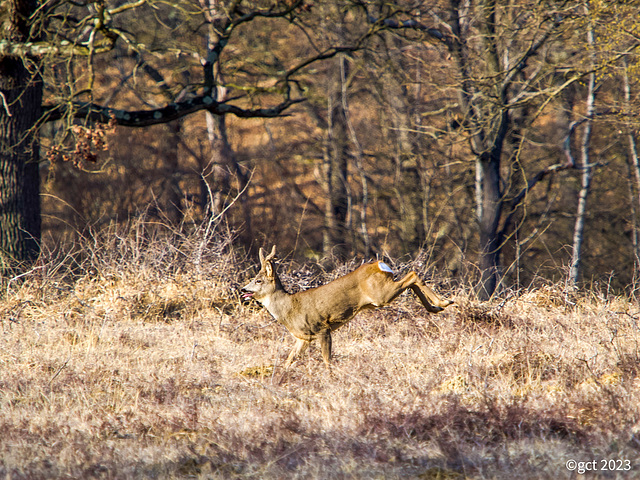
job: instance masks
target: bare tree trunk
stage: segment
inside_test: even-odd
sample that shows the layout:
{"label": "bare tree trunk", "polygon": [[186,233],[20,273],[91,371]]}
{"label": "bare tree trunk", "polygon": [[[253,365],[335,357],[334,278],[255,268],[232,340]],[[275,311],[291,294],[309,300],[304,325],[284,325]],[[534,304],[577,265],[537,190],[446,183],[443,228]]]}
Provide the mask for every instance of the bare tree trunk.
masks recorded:
{"label": "bare tree trunk", "polygon": [[[166,143],[165,156],[167,167],[160,187],[161,191],[157,193],[156,198],[159,198],[158,207],[171,224],[177,225],[181,224],[184,218],[183,193],[180,188],[179,149],[181,138],[182,120],[178,119],[168,123],[164,127],[167,131],[165,138]],[[174,102],[173,92],[169,89],[167,80],[163,74],[151,65],[146,62],[140,53],[135,56],[145,73],[152,79],[161,90],[167,102]],[[189,76],[183,72],[184,77]]]}
{"label": "bare tree trunk", "polygon": [[[207,128],[207,136],[212,154],[208,164],[200,166],[201,170],[201,201],[203,205],[207,205],[208,215],[215,216],[219,215],[224,208],[225,198],[228,196],[231,189],[230,184],[230,175],[221,156],[222,145],[225,143],[221,142],[219,133],[220,129],[219,121],[223,119],[207,112],[205,116]],[[211,177],[213,187],[210,186],[206,178]],[[208,198],[211,193],[212,198]]]}
{"label": "bare tree trunk", "polygon": [[[463,33],[460,0],[450,0],[450,7],[454,39],[449,48],[456,59],[461,77],[459,96],[470,137],[471,146],[476,154],[475,189],[476,213],[480,231],[479,240],[479,266],[481,277],[477,290],[478,297],[482,300],[487,300],[493,295],[500,281],[500,257],[502,246],[502,236],[499,230],[499,226],[504,204],[504,199],[500,184],[501,180],[500,169],[504,143],[510,123],[509,113],[506,108],[488,113],[477,103],[482,99],[476,94],[480,93],[474,85],[469,64],[467,39]],[[497,49],[495,31],[495,1],[487,1],[483,7],[482,39],[487,53],[487,66],[492,75],[499,76],[502,72]],[[495,84],[494,89],[503,106],[507,104],[507,90],[503,85]]]}
{"label": "bare tree trunk", "polygon": [[[636,272],[640,267],[640,237],[638,221],[638,210],[640,207],[640,160],[638,154],[636,140],[632,129],[629,125],[627,128],[628,152],[629,166],[632,173],[630,176],[630,182],[631,202],[633,218],[632,235],[633,252]],[[623,64],[624,105],[627,112],[631,111],[630,110],[631,92],[628,74],[628,67],[626,57],[623,57]]]}
{"label": "bare tree trunk", "polygon": [[160,192],[164,198],[163,202],[165,213],[169,221],[175,225],[180,225],[184,220],[183,194],[180,187],[180,178],[179,159],[180,161],[179,149],[182,120],[176,120],[166,125],[169,134],[167,140],[168,144],[168,151],[166,155],[168,165],[167,174],[163,186],[163,192]]}
{"label": "bare tree trunk", "polygon": [[[581,182],[581,187],[578,198],[578,204],[573,236],[573,244],[569,275],[569,282],[574,288],[577,284],[580,272],[580,267],[584,237],[584,230],[587,205],[587,199],[590,189],[593,173],[593,166],[590,161],[590,145],[592,129],[592,121],[595,111],[596,83],[596,74],[594,72],[589,75],[585,117],[586,119],[581,145],[581,163],[580,168],[582,169]],[[587,33],[588,46],[593,47],[594,43],[594,34],[592,26],[590,26]],[[592,60],[594,68],[596,62],[594,53]]]}
{"label": "bare tree trunk", "polygon": [[480,186],[482,193],[480,207],[481,215],[479,219],[480,233],[480,255],[479,264],[481,271],[481,280],[478,290],[479,298],[485,300],[490,298],[497,288],[500,278],[500,256],[502,239],[498,232],[503,205],[503,197],[500,187],[500,165],[501,147],[496,153],[482,155],[477,166],[480,172]]}
{"label": "bare tree trunk", "polygon": [[325,228],[323,238],[323,254],[327,257],[332,256],[343,260],[348,252],[347,237],[348,228],[347,223],[350,199],[347,176],[348,172],[348,131],[344,106],[340,98],[342,94],[341,81],[341,69],[345,68],[345,58],[341,56],[336,59],[339,68],[334,69],[334,74],[330,80],[330,86],[327,97],[328,101],[327,109],[328,125],[325,139],[324,164],[325,192],[326,196],[325,207]]}
{"label": "bare tree trunk", "polygon": [[[9,272],[12,266],[35,260],[40,250],[41,223],[39,157],[37,123],[40,118],[43,89],[38,67],[33,65],[27,69],[28,60],[6,56],[0,58],[0,275]],[[3,29],[0,33],[0,39],[19,42],[30,41],[28,20],[37,7],[37,2],[12,0],[3,19]]]}
{"label": "bare tree trunk", "polygon": [[[352,123],[349,111],[348,94],[348,65],[346,61],[340,62],[341,68],[341,101],[346,123],[354,150],[355,154],[355,165],[361,180],[362,192],[360,219],[360,233],[364,247],[364,254],[365,258],[369,257],[371,253],[371,243],[368,231],[367,220],[368,198],[368,183],[367,176],[362,163],[363,151]],[[354,250],[356,244],[354,240],[353,245]]]}
{"label": "bare tree trunk", "polygon": [[[380,94],[389,108],[391,134],[394,145],[395,176],[394,189],[399,208],[400,214],[397,221],[403,253],[415,254],[418,249],[424,244],[426,227],[423,221],[423,186],[418,153],[416,146],[416,129],[412,122],[412,113],[420,108],[408,97],[411,91],[407,87],[408,78],[405,72],[406,65],[399,56],[391,53],[386,60],[380,80],[382,84]],[[389,34],[384,37],[387,44],[386,49],[391,52],[397,47],[394,36]]]}
{"label": "bare tree trunk", "polygon": [[[235,176],[237,184],[237,190],[242,211],[243,223],[239,239],[249,248],[253,241],[253,234],[251,218],[251,211],[246,192],[246,188],[249,181],[249,175],[244,171],[239,163],[228,139],[225,116],[217,115],[207,112],[206,117],[208,136],[213,153],[212,164],[214,175],[214,198],[210,200],[209,205],[213,207],[212,215],[219,215],[224,209],[225,200],[231,196],[230,173]],[[219,74],[218,63],[219,59],[214,47],[219,44],[220,38],[216,27],[219,20],[225,15],[224,8],[219,5],[219,0],[201,0],[201,3],[206,10],[209,29],[207,35],[207,53],[205,69],[205,88],[210,89],[212,98],[217,101],[221,101],[226,93],[224,89],[218,87]],[[202,182],[201,187],[201,197],[208,197],[209,187]]]}
{"label": "bare tree trunk", "polygon": [[225,207],[225,202],[232,199],[234,189],[231,183],[231,174],[236,179],[235,193],[240,203],[243,222],[241,231],[239,235],[242,242],[249,248],[253,240],[253,233],[251,217],[251,211],[246,191],[249,181],[249,176],[242,168],[228,139],[225,117],[210,114],[206,112],[208,135],[212,150],[212,165],[214,172],[214,195],[215,215],[220,214]]}

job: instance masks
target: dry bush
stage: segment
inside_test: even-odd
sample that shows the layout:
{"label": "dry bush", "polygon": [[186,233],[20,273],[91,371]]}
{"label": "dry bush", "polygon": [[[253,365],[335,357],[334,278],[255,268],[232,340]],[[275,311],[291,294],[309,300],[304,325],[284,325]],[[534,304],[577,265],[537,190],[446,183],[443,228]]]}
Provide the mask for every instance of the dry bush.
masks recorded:
{"label": "dry bush", "polygon": [[[4,283],[0,311],[3,332],[0,349],[0,475],[13,479],[56,478],[574,478],[565,465],[568,460],[628,460],[630,470],[591,473],[589,478],[632,478],[640,473],[640,361],[638,348],[640,307],[628,299],[589,294],[570,297],[534,289],[481,305],[460,289],[454,296],[458,304],[437,315],[427,314],[410,292],[384,308],[363,313],[334,335],[335,362],[327,372],[315,345],[288,372],[281,367],[294,340],[260,308],[240,302],[235,289],[252,276],[256,266],[236,250],[228,234],[166,232],[137,221],[128,229],[87,234],[84,243],[65,253],[51,253],[30,274]],[[279,267],[288,286],[315,285],[336,275],[318,267],[292,265],[285,258]],[[427,264],[393,264],[399,273],[410,267],[427,276]],[[435,284],[446,295],[446,283]]]}

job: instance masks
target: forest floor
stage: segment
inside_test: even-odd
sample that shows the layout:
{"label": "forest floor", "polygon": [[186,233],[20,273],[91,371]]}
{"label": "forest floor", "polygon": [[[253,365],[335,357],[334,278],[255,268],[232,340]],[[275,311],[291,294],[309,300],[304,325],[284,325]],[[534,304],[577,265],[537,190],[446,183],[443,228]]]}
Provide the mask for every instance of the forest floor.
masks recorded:
{"label": "forest floor", "polygon": [[[255,274],[251,260],[234,255],[229,243],[169,242],[113,232],[84,245],[78,254],[51,253],[26,276],[3,281],[0,297],[0,477],[8,479],[93,478],[107,479],[168,478],[361,478],[486,479],[640,478],[640,306],[637,300],[592,292],[569,294],[561,286],[547,285],[507,294],[489,303],[479,303],[464,288],[435,283],[439,292],[457,303],[440,314],[428,314],[409,292],[385,308],[364,312],[333,336],[333,368],[326,370],[316,344],[287,371],[282,366],[294,339],[258,305],[242,303],[236,289]],[[283,283],[299,285],[329,279],[310,268],[282,262]],[[396,265],[400,270],[421,265]]]}

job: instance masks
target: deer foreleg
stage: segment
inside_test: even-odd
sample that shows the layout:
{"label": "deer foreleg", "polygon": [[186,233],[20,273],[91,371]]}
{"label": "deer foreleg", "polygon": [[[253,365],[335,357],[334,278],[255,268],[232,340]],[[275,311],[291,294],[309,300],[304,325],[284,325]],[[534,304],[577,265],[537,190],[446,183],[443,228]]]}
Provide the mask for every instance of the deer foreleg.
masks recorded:
{"label": "deer foreleg", "polygon": [[310,343],[309,341],[297,338],[296,343],[292,349],[284,365],[285,368],[289,368],[289,367],[293,362],[296,357],[301,354],[306,350]]}

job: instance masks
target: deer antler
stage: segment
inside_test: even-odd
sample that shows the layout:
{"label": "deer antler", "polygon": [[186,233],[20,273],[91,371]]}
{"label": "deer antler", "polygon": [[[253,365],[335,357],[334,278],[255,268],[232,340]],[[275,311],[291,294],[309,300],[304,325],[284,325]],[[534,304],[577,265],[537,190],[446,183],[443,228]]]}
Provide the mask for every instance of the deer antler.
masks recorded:
{"label": "deer antler", "polygon": [[265,259],[264,255],[264,251],[261,247],[259,250],[259,256],[261,264],[262,265],[266,264],[264,263],[270,261],[275,257],[276,253],[275,254],[276,249],[276,245],[273,245],[271,252],[270,252]]}

